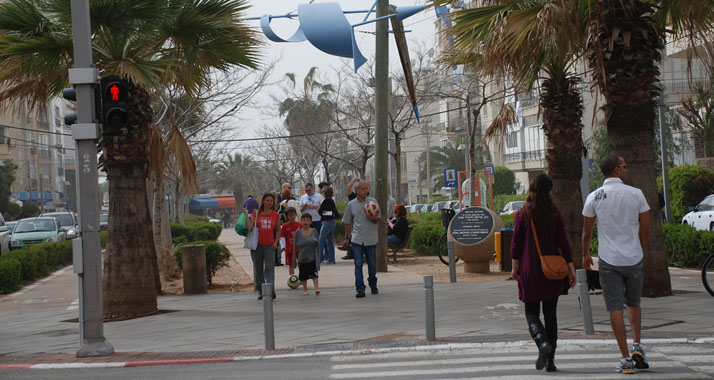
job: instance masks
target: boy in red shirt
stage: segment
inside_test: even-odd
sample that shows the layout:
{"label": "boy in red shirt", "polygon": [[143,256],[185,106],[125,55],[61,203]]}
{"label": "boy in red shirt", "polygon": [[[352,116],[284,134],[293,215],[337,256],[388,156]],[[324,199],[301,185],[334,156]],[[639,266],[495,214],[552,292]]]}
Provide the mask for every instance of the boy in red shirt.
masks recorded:
{"label": "boy in red shirt", "polygon": [[297,215],[297,210],[293,207],[288,207],[286,210],[286,214],[288,221],[282,225],[281,231],[281,235],[285,240],[285,255],[286,263],[289,268],[289,274],[293,276],[296,261],[292,255],[296,231],[302,228],[302,224],[296,221]]}

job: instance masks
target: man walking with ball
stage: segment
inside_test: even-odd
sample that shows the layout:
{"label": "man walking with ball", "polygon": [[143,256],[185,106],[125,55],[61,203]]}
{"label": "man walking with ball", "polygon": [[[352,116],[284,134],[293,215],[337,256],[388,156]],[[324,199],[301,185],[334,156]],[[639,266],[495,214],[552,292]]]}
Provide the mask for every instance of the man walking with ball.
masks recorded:
{"label": "man walking with ball", "polygon": [[367,196],[370,190],[370,184],[366,181],[362,181],[357,184],[356,191],[357,197],[349,202],[346,208],[343,218],[345,225],[345,236],[351,236],[350,240],[354,253],[356,297],[361,298],[365,297],[365,287],[362,267],[365,259],[368,267],[368,283],[373,295],[378,294],[376,271],[376,248],[378,241],[378,224],[381,218],[381,214],[378,208],[371,207],[371,203],[376,204],[376,199]]}

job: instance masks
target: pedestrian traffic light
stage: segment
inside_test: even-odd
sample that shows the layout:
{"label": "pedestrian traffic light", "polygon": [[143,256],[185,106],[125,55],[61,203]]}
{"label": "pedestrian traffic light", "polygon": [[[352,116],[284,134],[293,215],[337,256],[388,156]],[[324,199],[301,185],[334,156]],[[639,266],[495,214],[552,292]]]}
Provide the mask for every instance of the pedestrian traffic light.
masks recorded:
{"label": "pedestrian traffic light", "polygon": [[128,86],[128,82],[117,75],[112,75],[101,78],[102,117],[103,131],[118,131],[127,127],[129,117],[127,96]]}
{"label": "pedestrian traffic light", "polygon": [[[95,115],[95,122],[98,122],[101,118],[101,97],[98,90],[98,88],[95,84],[94,89]],[[62,91],[62,95],[64,99],[71,101],[76,102],[77,98],[75,88],[67,88]],[[65,125],[74,125],[77,121],[77,113],[73,112],[65,115],[64,118]]]}
{"label": "pedestrian traffic light", "polygon": [[[72,101],[76,101],[76,90],[73,88],[67,88],[63,90],[62,94],[63,98]],[[71,125],[77,122],[77,114],[76,112],[74,113],[66,114],[64,117],[64,121],[67,126]]]}

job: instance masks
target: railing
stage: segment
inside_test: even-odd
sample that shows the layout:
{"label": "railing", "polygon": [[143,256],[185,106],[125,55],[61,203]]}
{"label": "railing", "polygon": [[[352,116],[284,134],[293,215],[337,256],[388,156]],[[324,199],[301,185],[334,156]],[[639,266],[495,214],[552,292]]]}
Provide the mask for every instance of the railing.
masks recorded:
{"label": "railing", "polygon": [[689,81],[683,80],[685,81],[668,81],[662,82],[664,93],[674,94],[678,94],[695,93],[698,87],[704,90],[708,89],[709,85],[709,82],[705,80],[695,80]]}
{"label": "railing", "polygon": [[521,152],[506,154],[505,157],[505,162],[510,163],[530,161],[534,161],[541,160],[545,158],[545,150],[535,150],[533,151]]}

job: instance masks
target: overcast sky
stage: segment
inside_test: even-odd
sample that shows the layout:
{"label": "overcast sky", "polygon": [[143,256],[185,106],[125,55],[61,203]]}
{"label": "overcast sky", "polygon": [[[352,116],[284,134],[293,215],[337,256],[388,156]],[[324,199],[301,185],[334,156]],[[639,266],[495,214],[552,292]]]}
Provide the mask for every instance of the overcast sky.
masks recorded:
{"label": "overcast sky", "polygon": [[[292,72],[296,74],[296,79],[299,83],[312,66],[317,66],[323,74],[327,74],[331,67],[339,68],[345,63],[352,64],[350,59],[331,56],[315,48],[308,41],[297,43],[277,43],[270,41],[261,34],[265,42],[261,52],[265,62],[280,58],[273,75],[273,80],[278,81],[285,77],[285,73]],[[280,97],[281,92],[277,85],[262,91],[257,98],[260,109],[245,112],[240,116],[244,119],[240,123],[244,128],[241,138],[257,137],[256,132],[264,126],[280,125],[281,121],[277,116],[277,106],[270,98],[271,94]],[[434,46],[434,22],[436,18],[433,8],[427,9],[404,20],[405,29],[413,31],[407,35],[411,51],[419,42],[428,48]],[[308,0],[249,0],[250,7],[245,14],[249,17],[260,16],[264,14],[281,15],[297,11],[298,4],[310,2]],[[288,39],[296,30],[298,23],[297,18],[291,19],[276,19],[271,22],[272,29],[282,38]],[[374,53],[374,34],[357,33],[356,38],[363,55],[371,60]],[[372,4],[372,0],[342,0],[337,2],[341,4],[343,10],[367,10]],[[390,71],[400,67],[394,39],[390,36]],[[391,0],[391,4],[399,6],[423,5],[427,0]],[[362,21],[364,14],[347,15],[348,20],[353,24]],[[375,22],[358,28],[359,31],[373,32]],[[245,21],[250,25],[259,28],[259,20]],[[329,2],[325,0],[316,0],[316,2]]]}

